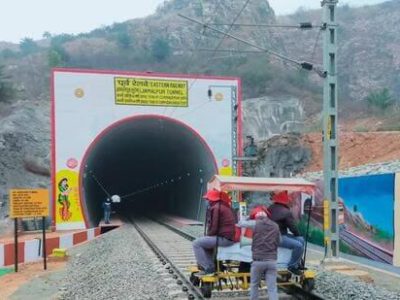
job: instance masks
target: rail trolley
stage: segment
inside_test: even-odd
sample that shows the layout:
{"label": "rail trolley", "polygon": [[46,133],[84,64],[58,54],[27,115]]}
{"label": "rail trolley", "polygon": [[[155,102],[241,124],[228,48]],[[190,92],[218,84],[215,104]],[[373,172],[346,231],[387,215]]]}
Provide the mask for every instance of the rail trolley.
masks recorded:
{"label": "rail trolley", "polygon": [[[189,270],[191,274],[190,279],[193,285],[198,286],[205,298],[210,298],[213,290],[247,290],[250,286],[250,264],[252,260],[251,243],[242,236],[240,242],[228,247],[218,247],[216,258],[216,273],[209,275],[196,275],[199,271],[197,266],[191,266]],[[215,175],[208,183],[208,189],[214,189],[227,192],[272,192],[276,191],[301,192],[313,197],[315,188],[315,184],[300,178],[268,178],[234,177],[223,176]],[[307,239],[305,239],[305,251],[302,263],[304,267],[300,275],[293,274],[287,270],[288,265],[291,255],[291,249],[279,248],[277,261],[278,271],[278,287],[285,288],[296,287],[310,293],[313,290],[315,282],[315,271],[305,269],[305,262],[307,246]],[[240,202],[240,218],[246,217],[246,202]],[[308,225],[310,219],[311,209],[311,205],[308,210]],[[310,204],[313,201],[305,201]]]}

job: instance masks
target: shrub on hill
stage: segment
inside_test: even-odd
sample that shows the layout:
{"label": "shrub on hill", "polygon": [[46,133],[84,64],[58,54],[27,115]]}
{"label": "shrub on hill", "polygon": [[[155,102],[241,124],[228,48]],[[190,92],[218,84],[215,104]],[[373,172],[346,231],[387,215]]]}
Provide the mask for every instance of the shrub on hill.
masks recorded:
{"label": "shrub on hill", "polygon": [[394,104],[394,99],[390,93],[388,88],[384,88],[379,90],[371,92],[366,98],[367,101],[370,106],[378,108],[382,110],[382,111],[386,109]]}
{"label": "shrub on hill", "polygon": [[6,102],[13,98],[14,94],[15,96],[15,91],[11,82],[10,81],[10,77],[4,73],[4,66],[0,66],[0,102]]}
{"label": "shrub on hill", "polygon": [[29,38],[25,38],[23,39],[22,39],[19,45],[21,52],[23,55],[27,55],[32,54],[38,51],[39,50],[39,46],[37,44],[33,39]]}
{"label": "shrub on hill", "polygon": [[152,55],[156,60],[160,62],[163,61],[170,56],[171,52],[171,48],[168,41],[164,38],[159,37],[154,40],[151,45],[151,51]]}

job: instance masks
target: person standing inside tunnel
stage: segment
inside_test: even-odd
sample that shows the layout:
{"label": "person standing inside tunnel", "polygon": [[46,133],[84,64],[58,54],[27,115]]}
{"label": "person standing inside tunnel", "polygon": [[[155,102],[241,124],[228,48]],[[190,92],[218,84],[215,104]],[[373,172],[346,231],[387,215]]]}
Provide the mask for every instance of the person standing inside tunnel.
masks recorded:
{"label": "person standing inside tunnel", "polygon": [[[303,254],[304,246],[304,239],[301,235],[295,223],[294,217],[289,207],[290,199],[287,191],[281,191],[273,194],[272,198],[273,204],[269,206],[269,210],[271,214],[271,219],[279,225],[280,231],[282,237],[280,247],[287,248],[292,250],[291,258],[288,264],[289,265],[288,270],[297,275],[301,274],[301,259]],[[291,233],[288,232],[289,229]]]}
{"label": "person standing inside tunnel", "polygon": [[111,200],[108,196],[105,201],[104,201],[102,205],[104,213],[104,220],[105,224],[110,224],[111,206]]}
{"label": "person standing inside tunnel", "polygon": [[210,204],[206,217],[207,231],[206,236],[198,238],[193,242],[193,248],[197,263],[199,267],[200,271],[197,275],[203,275],[213,273],[215,272],[214,254],[214,250],[219,246],[225,247],[234,244],[235,228],[235,217],[234,213],[230,207],[229,203],[226,199],[230,196],[222,194],[225,192],[220,192],[216,190],[209,190],[204,197]]}

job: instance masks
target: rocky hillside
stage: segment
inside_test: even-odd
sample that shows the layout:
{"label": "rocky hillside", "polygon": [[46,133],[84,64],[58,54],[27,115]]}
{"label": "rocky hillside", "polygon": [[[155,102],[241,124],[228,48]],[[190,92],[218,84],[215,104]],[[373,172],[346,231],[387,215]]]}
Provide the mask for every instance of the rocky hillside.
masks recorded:
{"label": "rocky hillside", "polygon": [[[305,137],[288,132],[306,130],[320,132],[321,91],[321,80],[265,54],[245,53],[237,51],[255,50],[227,38],[223,39],[220,49],[232,49],[227,52],[193,51],[215,49],[221,40],[222,36],[178,17],[180,13],[208,23],[230,24],[243,8],[244,1],[218,0],[171,0],[165,2],[154,15],[108,26],[74,36],[66,34],[54,36],[47,35],[40,41],[25,40],[19,45],[0,43],[0,63],[13,78],[14,85],[18,91],[16,98],[28,99],[7,105],[0,104],[0,221],[8,210],[3,204],[9,187],[49,186],[49,143],[50,139],[49,104],[49,81],[51,68],[57,66],[185,73],[195,73],[237,76],[242,78],[244,97],[244,133],[253,135],[259,143],[259,159],[255,166],[250,165],[251,175],[264,176],[289,176],[307,170],[307,163],[312,162],[308,169],[314,171],[322,168],[320,134],[312,134]],[[346,130],[362,131],[400,128],[400,114],[393,109],[379,112],[372,122],[368,115],[372,111],[366,111],[365,97],[376,90],[387,88],[396,101],[400,98],[400,78],[398,74],[400,64],[400,1],[389,1],[380,5],[358,8],[340,7],[339,12],[339,52],[340,100],[341,104],[340,125],[345,124]],[[322,62],[320,45],[313,51],[318,32],[259,28],[240,28],[235,26],[230,29],[233,34],[256,44],[276,51],[299,60]],[[400,159],[400,154],[397,135],[360,134],[352,136],[347,134],[341,147],[341,169],[368,163]],[[301,12],[277,19],[267,0],[252,0],[237,19],[236,23],[271,23],[294,24],[308,20],[320,25],[320,10]],[[229,30],[230,26],[221,24],[220,29]],[[362,125],[354,123],[363,118]]]}
{"label": "rocky hillside", "polygon": [[[347,100],[354,100],[361,101],[372,92],[384,88],[388,88],[396,99],[400,102],[400,79],[398,75],[400,68],[400,37],[398,33],[400,29],[400,1],[392,0],[380,4],[356,8],[350,7],[346,5],[339,7],[337,15],[339,27],[338,34],[338,67],[341,90],[340,99],[343,103]],[[317,31],[309,31],[301,32],[288,30],[281,33],[281,37],[285,42],[285,50],[289,55],[301,57],[305,60],[322,62],[321,47],[322,38]],[[279,18],[280,23],[296,23],[310,21],[316,24],[321,24],[321,10],[314,10],[310,11],[301,11],[295,14]],[[314,52],[315,42],[318,38],[319,42]]]}
{"label": "rocky hillside", "polygon": [[49,188],[50,178],[50,113],[48,107],[44,101],[34,102],[19,101],[10,106],[1,109],[0,118],[0,221],[0,233],[5,225],[3,218],[8,213],[7,200],[9,188],[29,188],[33,187],[42,188]]}
{"label": "rocky hillside", "polygon": [[263,97],[244,100],[242,105],[243,115],[243,136],[251,135],[256,141],[267,140],[273,136],[288,132],[301,132],[305,123],[305,115],[302,103],[298,98],[287,96],[282,96],[278,97]]}
{"label": "rocky hillside", "polygon": [[[243,87],[247,96],[257,96],[264,93],[267,86],[274,86],[266,81],[273,81],[273,71],[254,68],[260,64],[260,58],[243,55],[231,57],[229,53],[211,53],[207,51],[191,51],[213,49],[220,43],[222,35],[203,28],[196,24],[178,17],[178,13],[209,23],[221,23],[228,24],[240,14],[236,21],[244,23],[250,20],[260,23],[276,23],[276,18],[267,0],[254,0],[242,11],[244,1],[210,0],[201,1],[179,0],[166,1],[152,16],[141,19],[136,19],[100,28],[88,33],[83,33],[76,36],[65,34],[55,36],[47,35],[43,41],[31,41],[23,40],[20,44],[20,50],[15,52],[15,47],[0,44],[0,61],[7,66],[10,73],[19,87],[25,91],[25,97],[41,99],[48,97],[48,83],[50,68],[57,66],[88,68],[121,69],[184,73],[210,73],[224,75],[242,76],[247,84]],[[282,40],[264,31],[232,28],[232,32],[241,37],[265,47],[282,48]],[[240,50],[244,49],[244,45],[225,38],[220,49],[231,49]],[[261,64],[268,68],[269,59],[261,57]],[[220,30],[228,30],[230,26],[220,26]]]}
{"label": "rocky hillside", "polygon": [[[366,164],[378,163],[394,161],[400,159],[400,132],[342,132],[340,135],[340,140],[339,149],[340,153],[339,164],[339,168],[343,170]],[[322,134],[314,133],[303,135],[301,143],[311,149],[313,160],[306,170],[311,172],[322,170],[323,166],[322,139],[320,135]]]}
{"label": "rocky hillside", "polygon": [[[74,36],[66,34],[54,36],[48,35],[41,41],[24,41],[18,46],[0,42],[0,61],[7,66],[9,73],[14,76],[15,82],[20,89],[25,91],[25,98],[48,99],[48,84],[50,68],[55,66],[162,71],[162,72],[201,73],[242,76],[245,98],[255,98],[267,95],[294,96],[305,102],[305,113],[309,115],[321,110],[321,80],[312,74],[301,72],[292,66],[269,55],[237,52],[255,49],[178,17],[179,13],[207,23],[230,24],[240,12],[245,1],[211,0],[198,1],[182,0],[170,0],[161,5],[155,14],[145,18],[118,23]],[[400,2],[393,0],[378,5],[355,8],[341,6],[338,10],[339,32],[339,57],[340,101],[345,104],[342,117],[352,117],[347,115],[348,107],[356,102],[363,102],[368,95],[386,88],[396,101],[400,98],[400,79],[397,75],[400,67],[400,38],[397,34],[400,30]],[[233,26],[229,32],[258,45],[282,53],[294,59],[322,63],[321,34],[316,30],[303,31],[260,27],[241,27]],[[235,23],[268,23],[295,24],[306,21],[321,24],[321,10],[301,11],[293,15],[277,18],[267,0],[254,0],[242,11]],[[222,39],[219,50],[229,49],[233,52],[202,51],[215,49]],[[224,31],[229,30],[229,25],[215,26]],[[366,110],[366,105],[358,105],[358,109]]]}

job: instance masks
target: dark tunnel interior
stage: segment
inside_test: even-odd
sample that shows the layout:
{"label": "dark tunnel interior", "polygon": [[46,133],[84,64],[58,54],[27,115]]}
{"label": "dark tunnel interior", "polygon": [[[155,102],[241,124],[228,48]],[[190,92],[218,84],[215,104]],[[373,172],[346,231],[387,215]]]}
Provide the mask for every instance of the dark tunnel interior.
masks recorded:
{"label": "dark tunnel interior", "polygon": [[84,207],[89,225],[96,227],[102,218],[102,203],[108,194],[121,196],[121,202],[113,204],[113,211],[122,219],[137,215],[150,215],[164,212],[192,219],[202,219],[205,212],[204,202],[201,197],[205,190],[207,181],[217,172],[213,155],[203,140],[191,129],[182,123],[165,117],[157,116],[142,116],[128,119],[118,122],[102,133],[89,150],[83,163],[84,167],[82,181],[83,185]]}

